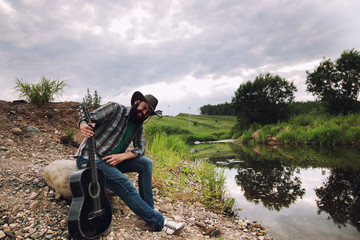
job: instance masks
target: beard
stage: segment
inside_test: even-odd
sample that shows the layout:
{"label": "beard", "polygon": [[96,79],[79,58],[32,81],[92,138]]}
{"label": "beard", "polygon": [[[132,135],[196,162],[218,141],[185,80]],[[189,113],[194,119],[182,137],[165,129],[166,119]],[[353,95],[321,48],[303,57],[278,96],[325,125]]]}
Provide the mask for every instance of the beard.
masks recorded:
{"label": "beard", "polygon": [[[130,111],[130,119],[136,124],[142,124],[146,119],[146,118],[140,110],[138,110],[138,107],[140,103],[136,103],[138,104],[133,104]],[[141,115],[141,117],[138,116]]]}

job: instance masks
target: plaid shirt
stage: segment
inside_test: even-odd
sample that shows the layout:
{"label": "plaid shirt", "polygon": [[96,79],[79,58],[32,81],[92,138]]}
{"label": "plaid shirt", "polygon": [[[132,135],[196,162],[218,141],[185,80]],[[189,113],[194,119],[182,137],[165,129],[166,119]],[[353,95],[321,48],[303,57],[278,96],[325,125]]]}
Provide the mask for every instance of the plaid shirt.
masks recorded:
{"label": "plaid shirt", "polygon": [[[117,146],[120,142],[126,130],[128,120],[131,107],[126,107],[113,102],[110,102],[90,113],[90,117],[93,123],[95,123],[94,133],[97,153],[96,159],[100,158],[101,159],[106,156],[111,154],[111,153]],[[145,147],[144,128],[143,124],[135,124],[130,135],[121,152],[125,152],[132,141],[134,148],[130,150],[133,153],[138,157],[145,154]],[[86,146],[87,138],[85,138],[80,145],[74,157],[81,156],[89,160],[89,154]],[[78,123],[78,127],[81,122],[86,120],[82,117]]]}

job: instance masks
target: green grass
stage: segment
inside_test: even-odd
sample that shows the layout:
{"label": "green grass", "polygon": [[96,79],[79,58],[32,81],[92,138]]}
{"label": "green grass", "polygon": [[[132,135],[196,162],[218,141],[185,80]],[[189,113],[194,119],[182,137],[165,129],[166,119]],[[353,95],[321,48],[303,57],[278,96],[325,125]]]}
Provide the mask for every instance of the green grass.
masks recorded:
{"label": "green grass", "polygon": [[[243,144],[250,145],[266,143],[271,138],[276,138],[279,144],[290,145],[314,145],[323,146],[346,145],[356,145],[360,144],[360,114],[352,114],[344,116],[342,115],[337,116],[319,115],[307,114],[309,115],[302,115],[294,117],[288,122],[286,122],[270,125],[258,126],[259,130],[254,128],[249,129],[243,133],[241,139]],[[252,135],[257,130],[257,136]]]}
{"label": "green grass", "polygon": [[225,187],[225,178],[222,170],[209,163],[202,159],[196,163],[186,159],[188,147],[183,140],[177,136],[170,136],[165,133],[158,133],[147,138],[147,155],[153,159],[153,169],[154,187],[158,189],[161,194],[167,197],[173,202],[180,200],[190,203],[197,202],[201,202],[206,206],[222,212],[230,212],[234,203],[233,199],[224,199]]}
{"label": "green grass", "polygon": [[236,122],[236,117],[232,116],[211,116],[191,115],[189,120],[189,115],[185,114],[180,114],[175,117],[169,116],[165,116],[161,119],[157,118],[151,118],[149,122],[145,126],[147,134],[152,135],[159,132],[164,132],[170,135],[179,135],[186,143],[190,145],[197,141],[211,141],[223,139],[227,139],[231,138],[232,134],[231,132],[232,128]]}
{"label": "green grass", "polygon": [[225,185],[225,179],[223,170],[210,163],[203,159],[196,161],[191,161],[190,147],[187,143],[191,138],[191,142],[203,139],[208,139],[207,136],[211,136],[212,140],[222,139],[222,137],[228,137],[235,120],[235,117],[207,116],[199,116],[191,115],[191,125],[190,127],[188,115],[179,115],[175,117],[166,116],[161,119],[157,118],[152,118],[149,122],[145,124],[145,132],[147,143],[147,155],[152,158],[154,163],[153,170],[154,186],[158,189],[160,193],[167,197],[172,201],[181,200],[187,202],[201,202],[206,206],[219,211],[226,212],[230,212],[234,203],[233,199],[224,199],[226,190]]}
{"label": "green grass", "polygon": [[28,83],[24,81],[17,78],[16,81],[16,86],[13,88],[20,93],[20,97],[24,97],[29,101],[33,103],[41,104],[49,102],[53,100],[55,95],[61,95],[65,86],[67,86],[64,81],[56,80],[51,80],[44,77],[41,77],[41,78],[40,82],[35,84],[33,83]]}

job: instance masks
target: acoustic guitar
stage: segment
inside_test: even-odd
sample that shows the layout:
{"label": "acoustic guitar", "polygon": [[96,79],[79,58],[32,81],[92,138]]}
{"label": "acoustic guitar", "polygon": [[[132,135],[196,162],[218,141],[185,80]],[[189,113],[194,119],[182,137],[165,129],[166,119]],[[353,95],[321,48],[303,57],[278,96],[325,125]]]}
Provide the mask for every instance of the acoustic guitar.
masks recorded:
{"label": "acoustic guitar", "polygon": [[[70,236],[74,238],[81,238],[92,239],[96,238],[105,232],[110,225],[112,218],[112,209],[111,204],[105,192],[105,177],[103,172],[96,167],[95,158],[96,150],[94,136],[87,140],[87,145],[89,153],[89,161],[87,167],[78,171],[73,172],[70,177],[70,187],[72,194],[72,201],[68,215],[68,228]],[[80,110],[90,127],[92,124],[87,106],[81,103]]]}

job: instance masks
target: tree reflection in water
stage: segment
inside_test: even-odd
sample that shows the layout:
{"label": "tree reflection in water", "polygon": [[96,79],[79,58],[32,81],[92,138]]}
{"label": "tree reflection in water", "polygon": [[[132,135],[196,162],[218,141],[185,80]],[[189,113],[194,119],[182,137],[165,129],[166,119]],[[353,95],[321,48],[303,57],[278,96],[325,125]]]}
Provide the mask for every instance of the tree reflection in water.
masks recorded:
{"label": "tree reflection in water", "polygon": [[236,178],[237,183],[244,189],[244,195],[248,201],[259,202],[261,201],[266,208],[279,211],[284,207],[288,208],[291,204],[295,202],[297,198],[301,198],[305,193],[305,189],[301,187],[301,181],[298,177],[294,176],[295,170],[298,169],[294,166],[284,166],[278,161],[254,161],[252,165],[245,168],[238,169],[238,174]]}
{"label": "tree reflection in water", "polygon": [[333,168],[326,182],[320,188],[316,188],[315,191],[318,198],[316,201],[319,209],[318,214],[326,211],[329,215],[329,220],[332,219],[334,223],[338,225],[338,227],[346,226],[346,224],[350,224],[356,227],[360,232],[360,171],[350,170],[345,170],[341,168]]}
{"label": "tree reflection in water", "polygon": [[[305,239],[308,224],[314,224],[315,228],[319,227],[319,232],[323,232],[332,237],[339,233],[344,234],[341,239],[357,239],[360,229],[360,149],[351,147],[315,148],[306,146],[280,147],[275,149],[259,146],[251,148],[232,144],[230,153],[220,158],[209,158],[209,160],[221,166],[231,169],[236,169],[237,174],[234,179],[243,190],[242,194],[248,201],[257,204],[261,204],[270,210],[275,210],[279,212],[283,208],[289,208],[288,214],[292,214],[291,218],[297,219],[294,221],[296,232],[303,231]],[[324,170],[323,176],[328,176],[322,184],[315,174],[303,175],[303,170],[310,169]],[[316,206],[312,203],[301,204],[291,209],[298,199],[305,197],[305,190],[301,185],[306,185],[309,194],[306,200],[316,201]],[[290,225],[282,223],[280,218],[272,220],[285,228]],[[322,213],[332,221],[322,221],[323,216],[315,216]],[[304,176],[316,179],[300,179]],[[302,209],[310,205],[312,209]],[[307,216],[305,224],[302,216]],[[304,225],[298,224],[297,220],[304,223]],[[304,213],[299,215],[299,208]],[[312,193],[313,188],[315,192],[315,197]],[[356,234],[353,228],[358,229]],[[334,225],[339,228],[334,230]],[[314,211],[313,207],[318,209]]]}

